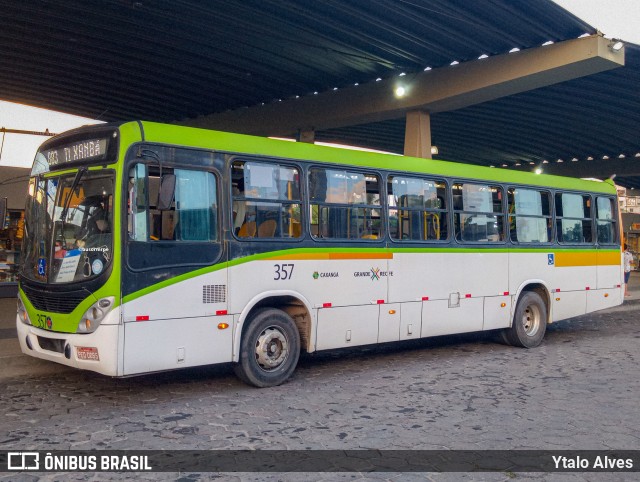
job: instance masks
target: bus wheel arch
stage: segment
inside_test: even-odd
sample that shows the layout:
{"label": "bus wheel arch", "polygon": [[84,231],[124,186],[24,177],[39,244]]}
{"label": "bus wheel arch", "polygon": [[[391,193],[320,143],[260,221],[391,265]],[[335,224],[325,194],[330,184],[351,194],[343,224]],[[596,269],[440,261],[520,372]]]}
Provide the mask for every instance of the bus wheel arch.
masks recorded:
{"label": "bus wheel arch", "polygon": [[271,292],[262,295],[251,300],[240,315],[240,334],[244,326],[251,318],[258,309],[265,308],[274,308],[282,310],[290,316],[294,321],[300,334],[301,342],[301,349],[308,352],[313,351],[311,343],[312,323],[312,311],[310,305],[305,298],[294,292],[279,292],[275,293]]}
{"label": "bus wheel arch", "polygon": [[550,297],[548,291],[544,285],[540,283],[531,283],[522,288],[519,293],[513,314],[511,326],[503,330],[501,333],[503,341],[509,345],[527,348],[532,348],[538,346],[544,337],[547,325],[550,319]]}

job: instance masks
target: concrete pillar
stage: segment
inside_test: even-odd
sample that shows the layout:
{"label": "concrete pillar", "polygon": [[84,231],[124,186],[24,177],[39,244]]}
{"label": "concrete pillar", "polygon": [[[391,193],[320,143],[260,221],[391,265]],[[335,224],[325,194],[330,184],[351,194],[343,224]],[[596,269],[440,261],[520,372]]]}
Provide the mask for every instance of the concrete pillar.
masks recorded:
{"label": "concrete pillar", "polygon": [[432,158],[431,151],[431,139],[430,116],[429,112],[421,110],[416,110],[412,111],[408,111],[406,115],[405,141],[404,146],[404,155],[415,157],[430,159]]}

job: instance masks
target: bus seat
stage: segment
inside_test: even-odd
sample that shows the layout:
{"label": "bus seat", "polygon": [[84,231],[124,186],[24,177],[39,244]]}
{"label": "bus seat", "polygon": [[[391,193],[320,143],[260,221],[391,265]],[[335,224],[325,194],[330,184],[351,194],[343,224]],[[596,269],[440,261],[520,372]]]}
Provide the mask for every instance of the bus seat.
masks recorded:
{"label": "bus seat", "polygon": [[293,221],[292,220],[291,229],[291,235],[292,237],[297,238],[301,237],[302,231],[301,224],[297,222]]}
{"label": "bus seat", "polygon": [[240,228],[239,232],[238,233],[238,237],[255,237],[256,233],[256,223],[253,221],[248,221],[250,222],[245,222]]}
{"label": "bus seat", "polygon": [[258,227],[258,237],[263,238],[267,238],[274,237],[277,225],[275,220],[270,219],[261,223]]}

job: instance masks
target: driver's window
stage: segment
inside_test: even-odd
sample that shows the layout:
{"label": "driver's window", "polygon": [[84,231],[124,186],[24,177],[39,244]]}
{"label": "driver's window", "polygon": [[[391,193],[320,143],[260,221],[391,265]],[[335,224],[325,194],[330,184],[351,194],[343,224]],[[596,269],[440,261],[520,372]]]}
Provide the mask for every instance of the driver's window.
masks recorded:
{"label": "driver's window", "polygon": [[[217,218],[218,212],[215,176],[211,172],[199,170],[165,168],[161,170],[158,166],[142,164],[137,164],[130,170],[128,212],[128,225],[129,239],[137,241],[217,241]],[[163,179],[168,176],[175,176],[175,188],[173,198],[165,209],[159,209],[158,198]]]}

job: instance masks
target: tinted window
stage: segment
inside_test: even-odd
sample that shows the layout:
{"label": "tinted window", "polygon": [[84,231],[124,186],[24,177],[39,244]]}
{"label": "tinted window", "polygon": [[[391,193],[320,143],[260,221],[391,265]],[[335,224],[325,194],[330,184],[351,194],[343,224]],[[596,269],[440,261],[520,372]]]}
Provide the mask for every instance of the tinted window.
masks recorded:
{"label": "tinted window", "polygon": [[591,196],[571,193],[556,193],[556,204],[555,202],[558,241],[562,243],[573,244],[580,244],[591,243],[593,239],[592,232],[591,209]]}
{"label": "tinted window", "polygon": [[467,183],[455,183],[452,187],[454,206],[455,235],[457,240],[461,242],[476,242],[483,243],[504,241],[504,216],[502,209],[503,192],[501,187],[483,184]]}
{"label": "tinted window", "polygon": [[448,236],[446,201],[446,185],[444,181],[398,176],[390,176],[389,181],[389,216],[390,236],[396,240],[423,241],[446,240]]}
{"label": "tinted window", "polygon": [[311,233],[314,238],[349,239],[374,240],[383,236],[380,203],[380,181],[378,175],[354,171],[335,169],[311,168],[309,179]]}
{"label": "tinted window", "polygon": [[522,243],[546,243],[551,241],[551,197],[549,192],[531,189],[517,188],[508,189],[509,221],[510,237],[513,242]]}
{"label": "tinted window", "polygon": [[234,233],[240,238],[297,238],[302,235],[301,224],[301,208],[300,177],[298,168],[274,163],[247,162],[237,161],[232,165],[233,199],[233,211]]}

